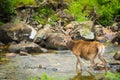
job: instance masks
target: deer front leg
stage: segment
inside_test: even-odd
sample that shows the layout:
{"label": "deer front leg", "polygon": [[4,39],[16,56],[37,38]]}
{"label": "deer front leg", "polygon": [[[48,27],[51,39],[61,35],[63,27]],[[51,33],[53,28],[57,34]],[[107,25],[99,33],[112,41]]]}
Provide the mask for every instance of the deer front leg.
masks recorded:
{"label": "deer front leg", "polygon": [[[76,71],[77,73],[81,73],[82,71],[82,64],[80,58],[80,56],[76,56],[77,58],[76,67]],[[79,70],[79,68],[80,68],[80,69]]]}
{"label": "deer front leg", "polygon": [[90,59],[91,66],[89,66],[93,68],[96,67],[96,65],[94,61],[94,59]]}

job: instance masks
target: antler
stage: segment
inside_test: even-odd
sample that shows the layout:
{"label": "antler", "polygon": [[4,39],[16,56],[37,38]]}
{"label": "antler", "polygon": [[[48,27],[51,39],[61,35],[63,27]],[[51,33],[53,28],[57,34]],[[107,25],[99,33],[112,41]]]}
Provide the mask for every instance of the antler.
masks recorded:
{"label": "antler", "polygon": [[68,36],[72,37],[75,33],[76,35],[76,33],[82,26],[82,24],[79,24],[79,26],[75,26],[74,29],[68,29],[65,31],[61,25],[61,20],[59,20],[58,23],[58,28],[61,32],[67,36]]}
{"label": "antler", "polygon": [[78,28],[74,28],[74,29],[70,31],[70,34],[73,34],[77,32],[82,26],[82,24],[78,24],[80,25],[76,27]]}
{"label": "antler", "polygon": [[58,25],[58,28],[63,34],[68,35],[70,34],[66,32],[61,26],[61,20],[59,20],[58,23],[59,27]]}

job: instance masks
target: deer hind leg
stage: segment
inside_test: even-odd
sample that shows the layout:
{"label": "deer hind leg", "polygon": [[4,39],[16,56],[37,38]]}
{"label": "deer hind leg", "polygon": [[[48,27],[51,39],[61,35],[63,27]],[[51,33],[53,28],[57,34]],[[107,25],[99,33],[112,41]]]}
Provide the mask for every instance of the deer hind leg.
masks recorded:
{"label": "deer hind leg", "polygon": [[107,62],[106,61],[101,54],[98,54],[98,58],[102,61],[105,67],[105,68],[106,73],[108,69],[107,66]]}
{"label": "deer hind leg", "polygon": [[77,58],[76,67],[76,71],[77,73],[81,73],[82,71],[82,64],[80,58],[80,56],[76,56]]}
{"label": "deer hind leg", "polygon": [[90,65],[89,69],[94,69],[97,65],[95,63],[93,58],[91,58],[90,61],[91,65]]}

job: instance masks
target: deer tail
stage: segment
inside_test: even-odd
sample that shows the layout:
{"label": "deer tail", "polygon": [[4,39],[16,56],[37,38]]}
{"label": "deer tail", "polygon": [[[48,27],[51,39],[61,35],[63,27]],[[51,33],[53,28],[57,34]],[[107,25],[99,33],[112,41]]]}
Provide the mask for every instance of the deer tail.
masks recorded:
{"label": "deer tail", "polygon": [[103,54],[105,51],[105,47],[103,44],[99,45],[98,45],[97,49],[98,47],[98,53],[99,55],[103,55]]}

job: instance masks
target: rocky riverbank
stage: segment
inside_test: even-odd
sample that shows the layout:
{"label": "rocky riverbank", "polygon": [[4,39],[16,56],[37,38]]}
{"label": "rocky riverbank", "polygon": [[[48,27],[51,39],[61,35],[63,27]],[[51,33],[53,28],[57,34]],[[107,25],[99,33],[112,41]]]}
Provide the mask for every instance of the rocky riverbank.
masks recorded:
{"label": "rocky riverbank", "polygon": [[[89,65],[90,65],[90,62],[85,60],[82,60],[83,68],[83,72],[82,74],[83,76],[80,75],[76,76],[77,75],[75,69],[76,58],[75,57],[69,50],[62,50],[58,51],[54,50],[55,51],[50,51],[46,53],[42,54],[30,54],[26,56],[21,56],[17,54],[16,56],[12,57],[7,57],[8,60],[7,63],[3,64],[0,65],[0,71],[1,69],[0,75],[0,79],[5,80],[28,80],[28,78],[33,77],[38,77],[38,78],[43,74],[45,73],[52,77],[56,78],[64,78],[61,80],[68,80],[70,79],[74,80],[76,78],[83,78],[83,80],[87,78],[87,75],[89,79],[86,80],[91,80],[95,79],[95,80],[103,78],[104,70],[101,69],[89,71],[95,76],[91,76],[86,70],[87,70]],[[104,56],[108,63],[109,69],[109,71],[117,73],[117,69],[118,71],[120,67],[120,62],[115,60],[114,61],[113,55],[115,49],[116,51],[119,50],[119,47],[118,47],[109,46],[109,47],[105,48],[107,49],[105,53]],[[110,49],[108,50],[107,48],[108,48]],[[96,61],[98,61],[97,58]],[[113,49],[114,47],[114,50]]]}

